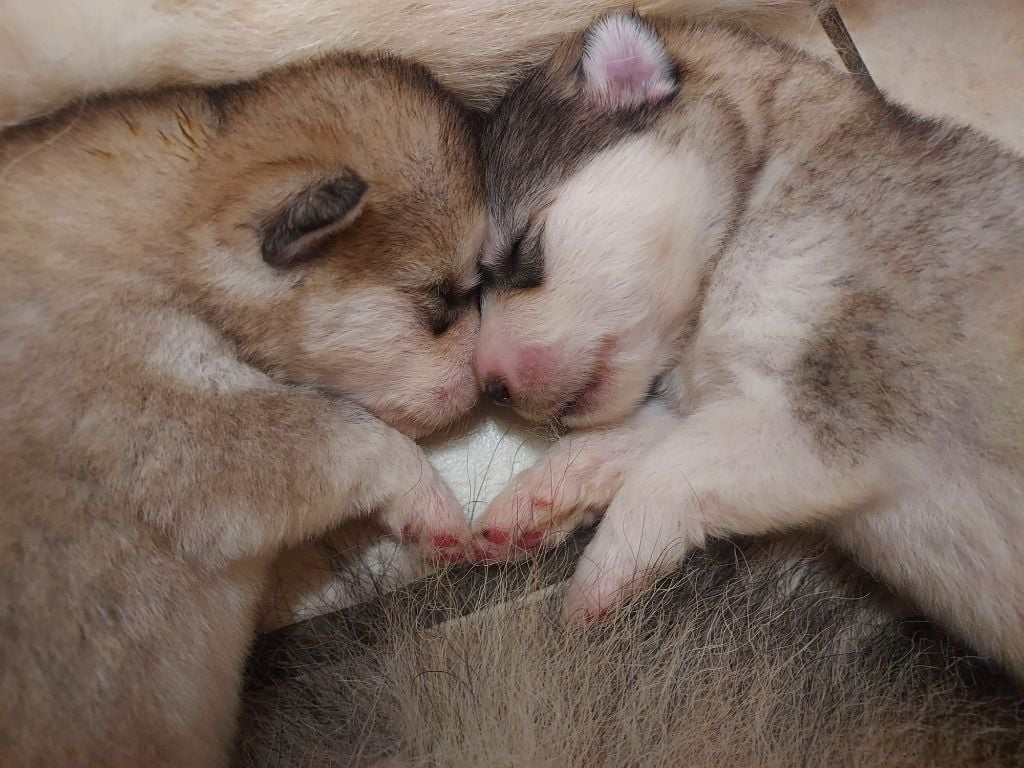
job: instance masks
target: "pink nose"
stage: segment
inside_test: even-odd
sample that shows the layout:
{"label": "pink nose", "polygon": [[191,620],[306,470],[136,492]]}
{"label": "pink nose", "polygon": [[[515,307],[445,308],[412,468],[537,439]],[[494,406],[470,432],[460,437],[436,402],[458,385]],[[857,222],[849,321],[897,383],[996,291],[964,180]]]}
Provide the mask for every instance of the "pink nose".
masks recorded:
{"label": "pink nose", "polygon": [[557,382],[557,366],[555,354],[549,346],[538,345],[519,347],[494,345],[489,349],[479,349],[476,359],[477,378],[485,395],[500,405],[521,405],[528,395],[538,394],[543,395]]}

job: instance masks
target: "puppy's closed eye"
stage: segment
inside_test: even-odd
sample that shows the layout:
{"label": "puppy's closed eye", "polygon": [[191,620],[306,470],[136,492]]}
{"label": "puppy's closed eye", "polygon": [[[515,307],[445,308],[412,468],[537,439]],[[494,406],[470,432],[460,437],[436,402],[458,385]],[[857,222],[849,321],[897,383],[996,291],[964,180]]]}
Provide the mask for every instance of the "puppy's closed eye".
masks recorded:
{"label": "puppy's closed eye", "polygon": [[484,284],[491,289],[506,291],[526,289],[540,286],[543,280],[543,258],[540,233],[531,234],[525,230],[515,238],[502,257],[494,262],[483,262],[479,267]]}
{"label": "puppy's closed eye", "polygon": [[270,217],[263,227],[262,253],[264,261],[275,267],[285,267],[313,256],[321,243],[330,236],[346,228],[357,219],[361,212],[368,192],[368,184],[355,171],[347,170],[343,174],[316,182],[291,197]]}
{"label": "puppy's closed eye", "polygon": [[477,290],[461,288],[451,283],[441,282],[428,288],[427,313],[428,323],[432,332],[437,336],[443,335],[459,318],[463,312],[475,302]]}

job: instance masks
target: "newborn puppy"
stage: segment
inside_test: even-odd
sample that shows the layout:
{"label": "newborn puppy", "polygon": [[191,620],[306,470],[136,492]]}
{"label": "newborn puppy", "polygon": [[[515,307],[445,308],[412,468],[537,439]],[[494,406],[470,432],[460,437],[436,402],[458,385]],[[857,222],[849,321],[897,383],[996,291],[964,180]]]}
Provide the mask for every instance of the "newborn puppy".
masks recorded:
{"label": "newborn puppy", "polygon": [[565,611],[593,618],[712,538],[819,525],[878,575],[973,644],[1024,676],[1024,194],[1024,161],[971,130],[909,115],[850,77],[790,49],[720,28],[683,26],[620,15],[603,19],[562,47],[504,99],[487,132],[484,149],[491,227],[483,258],[482,323],[475,366],[488,394],[532,417],[581,428],[513,482],[482,516],[479,534],[490,558],[558,539],[587,516],[608,506],[604,520],[569,588]]}
{"label": "newborn puppy", "polygon": [[0,145],[0,238],[5,276],[0,286],[3,532],[0,536],[0,657],[0,752],[4,765],[211,766],[228,764],[242,667],[268,560],[284,547],[320,534],[340,521],[379,510],[390,530],[442,560],[458,557],[470,534],[459,506],[413,440],[464,413],[477,398],[471,358],[479,320],[472,296],[485,219],[475,141],[465,112],[424,70],[393,59],[348,57],[272,74],[256,81],[214,90],[179,90],[103,101],[1,134]]}

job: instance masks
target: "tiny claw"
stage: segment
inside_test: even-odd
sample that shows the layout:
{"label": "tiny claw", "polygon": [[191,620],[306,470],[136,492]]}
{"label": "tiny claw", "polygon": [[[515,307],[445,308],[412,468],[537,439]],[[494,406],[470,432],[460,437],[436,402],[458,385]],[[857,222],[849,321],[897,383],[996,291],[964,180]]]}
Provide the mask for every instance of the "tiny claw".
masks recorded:
{"label": "tiny claw", "polygon": [[483,538],[492,544],[499,545],[503,545],[507,543],[509,538],[508,533],[498,528],[485,528],[482,533]]}
{"label": "tiny claw", "polygon": [[413,544],[418,543],[419,539],[419,535],[414,526],[410,523],[406,523],[401,530],[401,539],[404,543]]}

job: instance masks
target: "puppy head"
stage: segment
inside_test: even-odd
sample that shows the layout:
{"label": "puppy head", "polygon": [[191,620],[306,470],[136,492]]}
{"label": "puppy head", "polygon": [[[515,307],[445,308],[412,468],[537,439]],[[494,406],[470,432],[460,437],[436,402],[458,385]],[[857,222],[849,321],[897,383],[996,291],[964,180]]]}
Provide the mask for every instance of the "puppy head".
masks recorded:
{"label": "puppy head", "polygon": [[652,25],[634,16],[616,15],[602,19],[584,33],[565,42],[556,54],[503,100],[485,132],[483,146],[490,226],[482,257],[482,323],[475,363],[484,391],[535,419],[558,418],[570,427],[613,421],[633,410],[670,362],[707,268],[734,211],[737,168],[747,161],[743,126],[727,100],[717,98],[714,74],[702,72],[703,58],[687,56],[688,29]]}
{"label": "puppy head", "polygon": [[396,61],[349,57],[273,75],[250,85],[211,93],[211,108],[220,137],[196,182],[193,275],[205,310],[257,366],[292,384],[312,386],[346,396],[410,435],[419,436],[447,424],[473,405],[477,392],[471,357],[478,328],[476,263],[486,226],[478,151],[467,113],[422,70]]}

